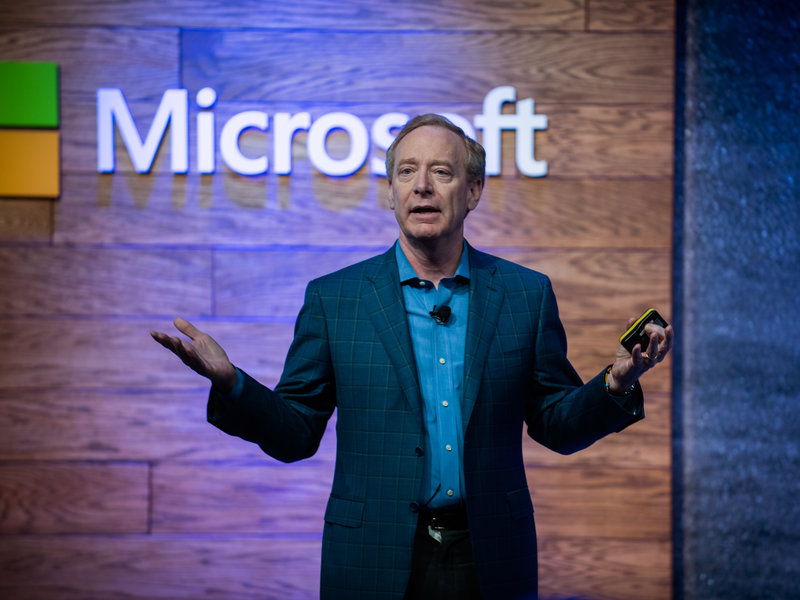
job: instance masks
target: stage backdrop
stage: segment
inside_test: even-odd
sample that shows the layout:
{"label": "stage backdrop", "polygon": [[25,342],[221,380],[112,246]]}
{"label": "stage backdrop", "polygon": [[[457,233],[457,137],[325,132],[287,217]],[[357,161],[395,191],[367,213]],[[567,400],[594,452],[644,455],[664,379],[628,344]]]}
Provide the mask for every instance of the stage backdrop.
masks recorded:
{"label": "stage backdrop", "polygon": [[[280,174],[272,116],[308,112],[314,122],[333,112],[351,112],[369,133],[376,119],[390,113],[448,112],[473,120],[491,89],[512,85],[519,100],[532,98],[548,126],[535,132],[535,159],[548,163],[544,177],[528,177],[515,165],[515,132],[503,131],[501,175],[490,178],[481,204],[467,222],[470,243],[551,275],[570,342],[569,356],[586,379],[612,361],[617,338],[627,319],[651,305],[671,313],[673,65],[673,1],[553,0],[494,4],[475,0],[432,2],[195,2],[179,0],[117,2],[30,0],[0,7],[0,60],[16,64],[40,61],[57,63],[58,121],[47,130],[59,140],[59,197],[0,197],[0,596],[12,599],[313,598],[318,591],[320,532],[335,450],[333,423],[314,459],[286,466],[205,424],[206,384],[150,339],[149,329],[168,329],[173,316],[187,317],[219,339],[235,362],[268,385],[277,381],[307,280],[385,249],[396,237],[396,223],[386,207],[386,180],[374,174],[369,158],[383,159],[380,140],[370,134],[368,162],[350,177],[331,177],[312,165],[307,149],[320,144],[302,130],[291,138],[292,174]],[[561,457],[526,440],[524,447],[539,536],[541,594],[548,598],[666,599],[671,597],[670,373],[668,364],[645,378],[647,420],[574,456]],[[120,131],[127,110],[144,142],[167,90],[187,90],[186,133],[176,112],[148,174],[138,173]],[[269,115],[267,132],[248,128],[239,139],[243,161],[267,156],[267,174],[248,177],[235,173],[222,156],[224,126],[248,110]],[[116,113],[114,167],[98,167],[98,89],[120,89],[125,108]],[[325,151],[336,162],[353,153],[352,136],[334,130]],[[197,140],[214,119],[214,154]],[[188,143],[187,173],[172,161]],[[0,133],[38,131],[13,123]]]}

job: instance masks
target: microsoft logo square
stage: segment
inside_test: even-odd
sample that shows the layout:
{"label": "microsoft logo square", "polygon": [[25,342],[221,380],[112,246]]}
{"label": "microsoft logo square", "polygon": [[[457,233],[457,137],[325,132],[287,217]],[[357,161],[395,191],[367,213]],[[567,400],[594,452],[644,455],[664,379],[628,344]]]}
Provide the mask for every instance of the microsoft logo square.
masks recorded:
{"label": "microsoft logo square", "polygon": [[59,145],[58,76],[57,64],[53,62],[12,62],[0,61],[0,197],[24,197],[57,198],[60,193]]}

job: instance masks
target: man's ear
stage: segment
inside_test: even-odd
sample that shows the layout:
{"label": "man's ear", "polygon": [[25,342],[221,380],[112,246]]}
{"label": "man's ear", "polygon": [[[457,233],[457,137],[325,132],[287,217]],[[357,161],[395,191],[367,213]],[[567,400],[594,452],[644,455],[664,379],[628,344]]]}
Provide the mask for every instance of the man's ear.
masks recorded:
{"label": "man's ear", "polygon": [[467,205],[468,212],[474,210],[477,206],[480,199],[482,193],[483,185],[480,179],[475,179],[469,186],[468,190]]}
{"label": "man's ear", "polygon": [[387,187],[388,201],[388,205],[391,210],[395,210],[395,203],[394,199],[393,194],[392,182],[387,178]]}

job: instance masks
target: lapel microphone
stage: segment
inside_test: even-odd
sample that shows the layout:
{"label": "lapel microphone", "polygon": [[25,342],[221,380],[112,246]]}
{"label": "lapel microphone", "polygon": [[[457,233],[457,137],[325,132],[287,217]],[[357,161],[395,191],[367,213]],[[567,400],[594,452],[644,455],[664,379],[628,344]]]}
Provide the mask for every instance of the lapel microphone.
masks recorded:
{"label": "lapel microphone", "polygon": [[435,320],[437,324],[441,325],[445,325],[448,321],[451,315],[451,310],[449,306],[445,305],[438,308],[435,305],[433,311],[429,312],[430,316]]}

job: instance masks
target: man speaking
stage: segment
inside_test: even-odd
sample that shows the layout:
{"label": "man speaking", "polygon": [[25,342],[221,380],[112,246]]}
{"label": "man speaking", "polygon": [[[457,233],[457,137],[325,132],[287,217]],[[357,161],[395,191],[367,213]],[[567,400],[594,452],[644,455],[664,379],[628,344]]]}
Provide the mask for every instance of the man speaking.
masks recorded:
{"label": "man speaking", "polygon": [[558,453],[572,453],[643,418],[643,396],[637,380],[670,352],[673,334],[671,327],[647,326],[648,348],[636,345],[630,353],[620,346],[612,363],[584,385],[566,358],[566,342],[550,281],[545,275],[473,249],[463,237],[464,219],[478,204],[486,177],[484,148],[443,117],[428,114],[414,118],[401,130],[386,156],[389,202],[399,225],[399,241],[385,253],[310,282],[279,383],[272,391],[233,366],[218,343],[181,318],[174,324],[189,340],[153,331],[152,336],[212,383],[208,406],[208,421],[228,433],[258,444],[268,454],[286,463],[314,455],[332,412],[337,409],[337,453],[333,485],[325,513],[322,552],[321,597],[326,599],[427,598],[530,599],[537,595],[537,551],[533,511],[523,463],[520,431],[524,423],[531,438]]}

